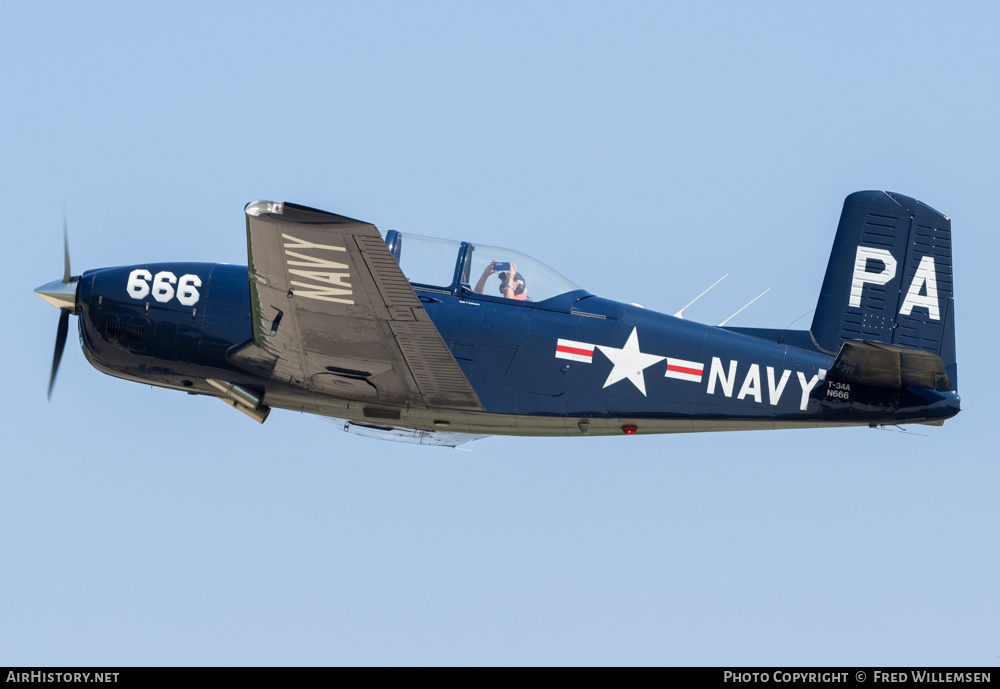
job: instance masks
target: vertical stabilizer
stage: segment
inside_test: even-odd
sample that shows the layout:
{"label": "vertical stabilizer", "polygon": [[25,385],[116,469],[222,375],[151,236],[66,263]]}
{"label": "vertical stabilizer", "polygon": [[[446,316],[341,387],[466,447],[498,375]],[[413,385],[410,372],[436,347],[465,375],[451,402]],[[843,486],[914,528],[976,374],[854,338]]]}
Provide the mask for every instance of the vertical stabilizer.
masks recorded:
{"label": "vertical stabilizer", "polygon": [[865,191],[852,194],[845,199],[839,226],[810,332],[816,344],[830,353],[837,353],[845,341],[880,342],[937,354],[942,360],[952,383],[957,385],[954,325],[951,232],[950,219],[913,198],[890,192]]}

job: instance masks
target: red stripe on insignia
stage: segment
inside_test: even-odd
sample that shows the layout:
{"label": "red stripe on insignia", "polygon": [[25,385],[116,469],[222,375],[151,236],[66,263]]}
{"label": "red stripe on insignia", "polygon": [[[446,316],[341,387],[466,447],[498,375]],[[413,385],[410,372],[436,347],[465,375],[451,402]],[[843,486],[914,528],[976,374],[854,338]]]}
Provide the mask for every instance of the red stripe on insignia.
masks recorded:
{"label": "red stripe on insignia", "polygon": [[564,345],[557,345],[556,351],[569,354],[573,354],[581,356],[593,356],[593,349],[583,349],[571,347]]}
{"label": "red stripe on insignia", "polygon": [[667,370],[673,372],[699,376],[703,374],[703,368],[688,368],[675,365],[668,365]]}

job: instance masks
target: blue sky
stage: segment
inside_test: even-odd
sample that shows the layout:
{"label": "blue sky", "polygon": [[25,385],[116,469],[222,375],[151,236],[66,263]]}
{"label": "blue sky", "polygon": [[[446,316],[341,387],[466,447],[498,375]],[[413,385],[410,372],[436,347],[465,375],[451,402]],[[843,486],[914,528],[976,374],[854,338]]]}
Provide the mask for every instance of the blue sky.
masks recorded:
{"label": "blue sky", "polygon": [[[992,3],[841,3],[827,7],[788,3],[382,3],[302,4],[5,4],[0,159],[7,247],[0,285],[7,297],[0,510],[0,665],[395,664],[995,665],[1000,654],[1000,615],[996,440],[990,420],[996,408],[995,203],[998,181],[997,6]],[[293,201],[415,233],[510,246],[537,257],[596,294],[673,313],[726,272],[730,277],[684,315],[716,324],[769,286],[772,291],[729,324],[808,328],[845,195],[859,189],[887,189],[917,197],[953,220],[961,414],[941,428],[851,429],[573,439],[490,438],[458,451],[385,443],[349,435],[317,418],[276,410],[262,427],[215,401],[118,381],[89,367],[71,335],[51,404],[44,398],[58,316],[31,289],[61,276],[63,208],[68,216],[73,270],[173,259],[246,263],[243,204],[260,197]]]}

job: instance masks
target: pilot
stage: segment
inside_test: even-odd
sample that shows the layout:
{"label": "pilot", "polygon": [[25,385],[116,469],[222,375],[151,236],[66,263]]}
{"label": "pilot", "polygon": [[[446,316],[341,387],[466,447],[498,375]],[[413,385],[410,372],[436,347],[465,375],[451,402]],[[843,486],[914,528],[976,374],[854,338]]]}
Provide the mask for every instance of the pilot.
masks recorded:
{"label": "pilot", "polygon": [[[517,272],[516,264],[510,263],[510,270],[498,271],[496,267],[497,261],[493,260],[486,267],[474,290],[478,294],[483,294],[487,279],[496,272],[501,282],[499,290],[500,294],[506,298],[521,301],[530,299],[526,294],[526,283],[522,275]],[[513,281],[509,278],[513,274]]]}

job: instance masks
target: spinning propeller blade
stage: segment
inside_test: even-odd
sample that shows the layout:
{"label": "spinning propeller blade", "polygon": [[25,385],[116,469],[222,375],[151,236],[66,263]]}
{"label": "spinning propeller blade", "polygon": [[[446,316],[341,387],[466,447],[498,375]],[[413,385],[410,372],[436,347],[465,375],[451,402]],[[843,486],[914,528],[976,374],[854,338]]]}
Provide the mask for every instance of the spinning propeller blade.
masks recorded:
{"label": "spinning propeller blade", "polygon": [[68,232],[66,216],[64,214],[64,273],[62,281],[63,283],[68,285],[71,281],[70,260],[68,246]]}
{"label": "spinning propeller blade", "polygon": [[70,314],[69,310],[61,310],[57,333],[56,341],[48,391],[48,399],[50,400],[60,362],[67,337],[68,329],[68,322]]}
{"label": "spinning propeller blade", "polygon": [[60,316],[58,327],[52,367],[48,389],[48,398],[51,399],[51,395],[68,334],[69,315],[76,312],[76,293],[79,280],[71,276],[70,262],[68,246],[68,233],[66,219],[64,215],[64,274],[61,281],[53,281],[34,290],[39,297],[60,309]]}

